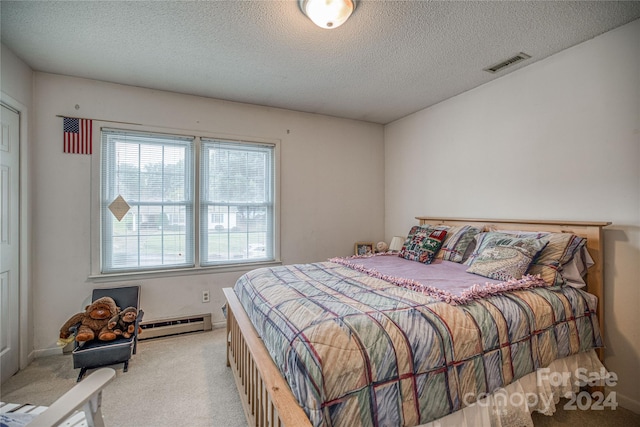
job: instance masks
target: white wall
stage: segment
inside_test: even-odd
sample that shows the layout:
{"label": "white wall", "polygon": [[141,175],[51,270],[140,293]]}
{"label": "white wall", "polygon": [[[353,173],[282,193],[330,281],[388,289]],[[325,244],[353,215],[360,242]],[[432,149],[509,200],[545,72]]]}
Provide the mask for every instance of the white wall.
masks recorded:
{"label": "white wall", "polygon": [[25,63],[3,44],[1,44],[0,59],[0,81],[2,93],[3,92],[24,105],[31,106],[32,96],[32,84],[33,72]]}
{"label": "white wall", "polygon": [[597,220],[614,222],[605,231],[605,322],[606,366],[621,377],[616,392],[621,405],[640,413],[640,330],[637,326],[640,301],[640,110],[640,24],[638,20],[482,86],[385,126],[385,231],[387,237],[406,234],[416,215],[487,218]]}
{"label": "white wall", "polygon": [[[141,304],[145,312],[145,321],[183,315],[213,312],[213,323],[224,321],[221,310],[224,300],[221,289],[233,285],[242,272],[211,274],[96,283],[88,279],[90,272],[90,236],[98,231],[90,229],[90,156],[62,153],[62,120],[58,115],[138,123],[148,126],[202,131],[281,140],[281,253],[284,264],[323,261],[332,256],[352,254],[354,241],[382,239],[384,227],[384,184],[382,171],[384,167],[383,129],[381,125],[197,97],[43,73],[35,73],[34,104],[37,116],[33,149],[35,154],[33,175],[34,207],[33,227],[35,254],[32,266],[34,275],[35,350],[54,348],[60,326],[73,314],[81,310],[82,303],[94,287],[131,284],[142,284]],[[211,303],[201,303],[201,293],[205,289],[211,290]],[[98,142],[94,142],[94,153],[98,152]]]}
{"label": "white wall", "polygon": [[31,198],[29,190],[30,186],[29,174],[31,161],[30,140],[32,133],[32,124],[33,70],[19,58],[2,43],[0,53],[0,97],[2,101],[20,112],[20,161],[21,175],[20,179],[21,193],[20,207],[21,211],[20,238],[20,356],[20,368],[26,368],[30,358],[30,351],[33,347],[33,337],[34,319],[32,307],[33,294],[31,284],[31,235],[30,230],[31,216],[30,202]]}

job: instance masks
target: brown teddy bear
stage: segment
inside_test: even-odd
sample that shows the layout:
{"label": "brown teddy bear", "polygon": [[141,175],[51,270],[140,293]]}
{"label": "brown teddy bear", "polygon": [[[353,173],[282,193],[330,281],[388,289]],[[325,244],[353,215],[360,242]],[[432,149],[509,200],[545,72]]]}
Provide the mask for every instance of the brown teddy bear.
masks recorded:
{"label": "brown teddy bear", "polygon": [[120,309],[112,298],[108,297],[103,297],[98,299],[86,307],[84,312],[78,313],[73,316],[64,323],[60,330],[60,339],[67,339],[70,335],[69,327],[80,323],[75,339],[78,342],[84,342],[92,340],[97,337],[100,341],[110,341],[116,339],[116,334],[112,331],[108,329],[109,320],[115,315],[119,314]]}
{"label": "brown teddy bear", "polygon": [[[137,309],[134,307],[127,307],[118,314],[111,318],[108,324],[108,328],[114,332],[117,336],[121,335],[125,338],[130,338],[133,334],[135,330],[135,323],[137,316]],[[138,333],[140,333],[142,329],[138,328]]]}

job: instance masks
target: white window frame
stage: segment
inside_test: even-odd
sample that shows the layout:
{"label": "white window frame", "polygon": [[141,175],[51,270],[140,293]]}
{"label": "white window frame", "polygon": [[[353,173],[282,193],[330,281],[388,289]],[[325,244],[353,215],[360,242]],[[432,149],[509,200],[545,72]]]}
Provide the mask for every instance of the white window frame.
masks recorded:
{"label": "white window frame", "polygon": [[[280,247],[280,140],[248,136],[241,136],[216,133],[137,125],[124,123],[108,122],[94,120],[93,133],[93,153],[91,157],[91,204],[90,208],[91,228],[91,263],[89,279],[98,282],[102,280],[109,281],[116,279],[120,280],[132,277],[180,276],[194,274],[205,274],[214,272],[247,271],[261,267],[281,264]],[[195,173],[194,182],[196,190],[194,202],[194,252],[195,266],[180,268],[166,268],[155,270],[142,270],[108,273],[101,273],[102,252],[101,229],[101,184],[102,128],[115,129],[135,132],[165,134],[179,136],[195,136],[195,152],[193,169]],[[262,145],[267,144],[273,146],[274,177],[273,216],[273,261],[237,262],[204,266],[200,265],[200,197],[199,193],[200,183],[200,166],[201,138],[222,140],[247,144],[254,143]]]}
{"label": "white window frame", "polygon": [[[200,198],[200,210],[202,221],[199,235],[200,239],[200,266],[225,265],[236,263],[243,264],[247,261],[235,259],[234,255],[248,256],[255,251],[255,246],[250,243],[253,236],[265,234],[273,237],[273,185],[275,177],[274,164],[274,146],[270,144],[260,144],[255,142],[233,141],[219,139],[201,138],[199,151],[201,155],[206,152],[212,155],[200,159],[200,178],[210,182],[207,184],[199,182]],[[214,153],[223,154],[222,159],[226,158],[232,153],[240,153],[243,160],[248,161],[247,154],[251,153],[254,161],[258,159],[269,160],[263,164],[267,174],[263,180],[257,180],[253,197],[247,195],[250,191],[244,191],[238,195],[233,195],[222,193],[218,194],[210,201],[204,192],[211,185],[215,187],[216,183],[225,182],[230,177],[225,175],[223,171],[209,175],[210,169],[205,169],[205,163],[216,162]],[[231,220],[232,214],[236,215],[243,207],[247,214],[251,208],[264,210],[267,214],[263,223],[251,221],[247,216],[243,227],[236,227],[236,222]],[[220,224],[221,230],[210,229],[207,213],[209,209],[222,210],[222,215],[226,220],[226,224]],[[214,245],[218,243],[223,251],[227,251],[227,259],[222,261],[207,258],[210,240]],[[266,256],[261,259],[267,262],[274,257],[273,248],[273,238],[269,237],[266,245],[261,245]],[[255,262],[260,262],[259,257]]]}

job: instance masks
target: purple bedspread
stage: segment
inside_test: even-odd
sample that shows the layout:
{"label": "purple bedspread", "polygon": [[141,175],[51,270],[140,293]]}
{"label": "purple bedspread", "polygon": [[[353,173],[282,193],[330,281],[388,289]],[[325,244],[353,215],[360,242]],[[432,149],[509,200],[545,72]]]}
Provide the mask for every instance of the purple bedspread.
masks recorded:
{"label": "purple bedspread", "polygon": [[431,264],[425,264],[418,262],[408,262],[395,254],[385,253],[371,256],[358,256],[346,258],[332,258],[331,261],[384,280],[431,296],[446,302],[456,304],[463,304],[472,300],[507,291],[537,287],[548,285],[538,276],[524,276],[520,279],[503,282],[466,272],[468,266],[463,264],[448,261],[436,260]]}
{"label": "purple bedspread", "polygon": [[369,269],[374,269],[382,273],[390,276],[406,278],[428,285],[434,285],[453,294],[460,295],[462,291],[475,284],[498,283],[501,281],[491,279],[466,272],[469,266],[462,264],[438,259],[434,260],[432,264],[425,264],[418,262],[407,263],[404,259],[396,255],[384,255],[377,256],[347,259],[352,263],[361,265]]}

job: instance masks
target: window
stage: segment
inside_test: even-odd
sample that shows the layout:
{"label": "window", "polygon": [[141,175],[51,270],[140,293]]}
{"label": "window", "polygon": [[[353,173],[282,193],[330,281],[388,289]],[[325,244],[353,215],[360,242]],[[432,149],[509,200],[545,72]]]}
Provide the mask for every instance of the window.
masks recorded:
{"label": "window", "polygon": [[100,253],[101,274],[214,266],[275,261],[275,207],[274,203],[275,181],[274,144],[267,144],[138,132],[102,128],[100,224],[101,230]]}
{"label": "window", "polygon": [[250,144],[207,139],[202,138],[200,182],[201,183],[200,218],[206,219],[201,222],[200,243],[201,265],[210,265],[236,262],[273,260],[273,219],[274,197],[273,146]]}
{"label": "window", "polygon": [[224,214],[216,213],[212,213],[211,216],[211,222],[215,224],[222,224],[224,221]]}

